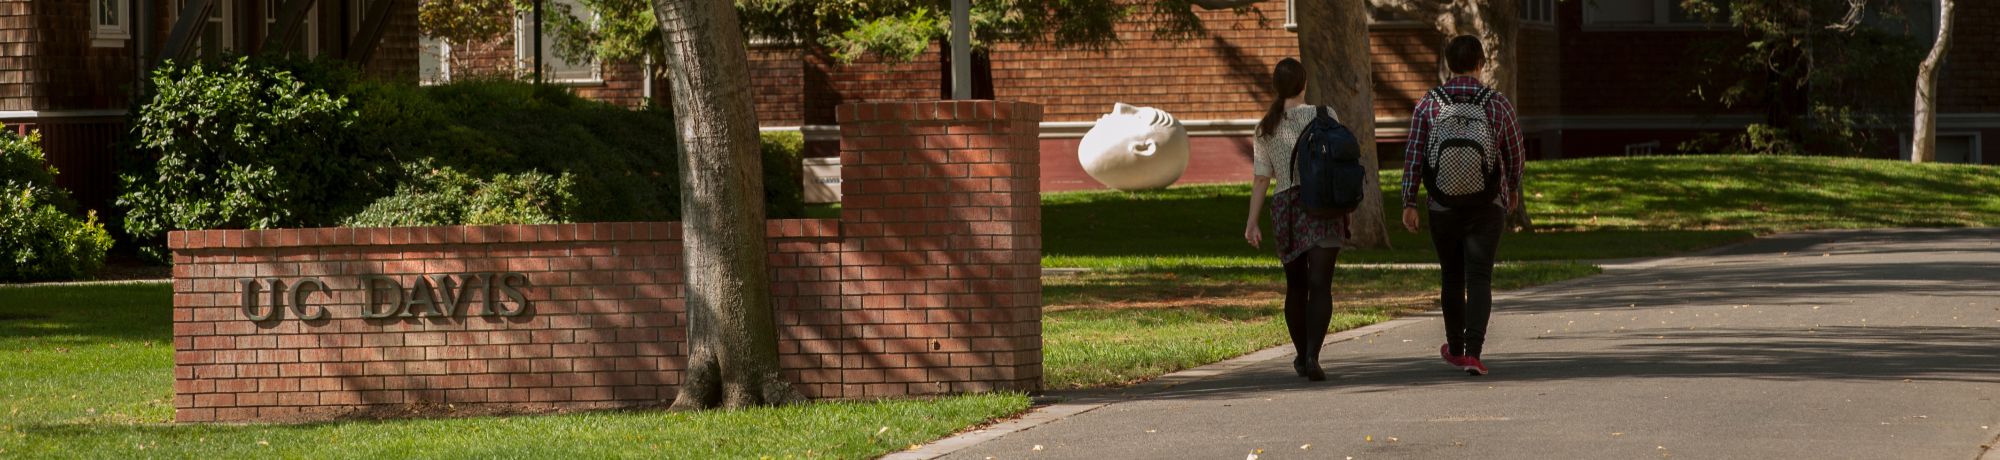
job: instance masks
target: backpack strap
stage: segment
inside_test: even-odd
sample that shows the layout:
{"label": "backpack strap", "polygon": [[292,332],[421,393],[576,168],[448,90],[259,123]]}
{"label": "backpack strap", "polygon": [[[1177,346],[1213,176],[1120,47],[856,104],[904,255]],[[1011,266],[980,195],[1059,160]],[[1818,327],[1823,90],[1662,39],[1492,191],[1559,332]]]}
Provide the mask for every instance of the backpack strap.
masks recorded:
{"label": "backpack strap", "polygon": [[1475,101],[1483,106],[1492,101],[1492,99],[1498,95],[1498,91],[1490,87],[1486,87],[1482,86],[1480,90],[1475,97]]}
{"label": "backpack strap", "polygon": [[1452,99],[1450,94],[1446,92],[1443,86],[1437,86],[1427,93],[1427,97],[1435,101],[1434,104],[1451,103]]}

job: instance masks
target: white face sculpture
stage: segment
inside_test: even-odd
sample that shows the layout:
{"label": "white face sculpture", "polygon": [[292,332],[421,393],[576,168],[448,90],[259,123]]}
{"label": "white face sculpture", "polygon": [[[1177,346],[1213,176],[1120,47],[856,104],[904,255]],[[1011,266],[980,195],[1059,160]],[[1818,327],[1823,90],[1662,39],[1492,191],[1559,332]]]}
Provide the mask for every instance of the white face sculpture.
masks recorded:
{"label": "white face sculpture", "polygon": [[1169,114],[1154,108],[1116,103],[1112,112],[1100,118],[1079,144],[1078,157],[1083,169],[1096,180],[1111,188],[1122,190],[1138,190],[1164,188],[1177,180],[1186,169],[1189,154],[1186,128]]}

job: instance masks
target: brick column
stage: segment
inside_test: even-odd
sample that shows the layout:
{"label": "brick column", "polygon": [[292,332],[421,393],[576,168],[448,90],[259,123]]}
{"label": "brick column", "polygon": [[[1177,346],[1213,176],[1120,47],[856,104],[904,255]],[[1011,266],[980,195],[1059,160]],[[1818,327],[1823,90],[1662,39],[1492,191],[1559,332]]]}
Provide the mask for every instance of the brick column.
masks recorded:
{"label": "brick column", "polygon": [[847,397],[859,397],[995,390],[1037,390],[1041,382],[1039,161],[1037,131],[1042,108],[1030,103],[985,101],[859,103],[839,106],[843,187],[842,314],[849,342],[842,374]]}

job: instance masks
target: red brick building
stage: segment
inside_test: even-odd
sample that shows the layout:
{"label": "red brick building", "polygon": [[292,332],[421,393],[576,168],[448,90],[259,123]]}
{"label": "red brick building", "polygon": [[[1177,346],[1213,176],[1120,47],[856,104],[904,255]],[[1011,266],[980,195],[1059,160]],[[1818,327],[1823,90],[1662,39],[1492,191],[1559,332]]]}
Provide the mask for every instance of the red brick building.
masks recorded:
{"label": "red brick building", "polygon": [[[112,145],[125,135],[133,88],[141,81],[142,69],[151,68],[188,0],[0,0],[0,121],[10,129],[39,130],[48,160],[59,169],[58,184],[71,190],[81,204],[101,209],[115,197],[115,168],[112,164]],[[216,0],[203,34],[191,42],[191,58],[259,52],[277,19],[282,0]],[[315,56],[345,57],[355,54],[364,11],[384,0],[316,0],[308,9],[294,50]],[[415,78],[419,64],[415,2],[405,0],[390,4],[384,36],[362,67],[368,74],[388,78]]]}
{"label": "red brick building", "polygon": [[[1194,151],[1184,183],[1241,180],[1247,176],[1250,128],[1266,103],[1267,72],[1277,60],[1298,54],[1295,35],[1286,29],[1286,0],[1260,4],[1261,15],[1201,11],[1211,35],[1186,41],[1155,39],[1149,23],[1121,24],[1119,45],[1091,52],[1002,43],[976,62],[978,96],[1043,104],[1047,113],[1041,129],[1045,189],[1095,188],[1074,161],[1074,145],[1095,119],[1117,102],[1164,108],[1188,125]],[[1532,158],[1554,158],[1667,152],[1701,132],[1728,132],[1761,120],[1757,107],[1724,108],[1691,95],[1694,82],[1684,78],[1692,48],[1705,38],[1729,38],[1733,32],[1699,24],[1670,0],[1523,1],[1518,92],[1509,96],[1519,105]],[[184,0],[0,0],[0,121],[42,129],[51,160],[67,173],[60,179],[87,203],[104,203],[113,191],[107,144],[120,132],[140,57],[132,53],[141,29],[153,31],[147,58],[155,55]],[[766,130],[801,130],[809,141],[809,156],[835,156],[835,106],[852,102],[941,99],[947,91],[943,58],[936,48],[907,63],[869,59],[843,65],[814,50],[759,43],[749,53],[759,119]],[[1957,36],[1941,81],[1940,145],[1943,161],[2000,164],[2000,51],[1976,45],[2000,40],[2000,3],[1966,2],[1959,6]],[[516,20],[516,33],[488,43],[452,44],[417,38],[414,1],[398,1],[381,44],[366,66],[371,74],[432,82],[473,77],[525,75],[533,59],[525,20]],[[1423,23],[1382,18],[1372,24],[1377,135],[1387,161],[1396,161],[1410,110],[1423,91],[1437,81],[1438,51],[1445,38]],[[553,38],[544,38],[544,76],[589,97],[635,108],[665,96],[664,81],[646,79],[643,63],[568,62],[551,52]],[[226,50],[256,51],[275,15],[276,0],[220,0],[207,40]],[[348,52],[364,7],[380,0],[317,0],[309,17],[304,53],[339,57]],[[1935,17],[1919,2],[1911,34],[1929,38]],[[122,18],[136,18],[151,10],[150,28]],[[1883,158],[1900,153],[1884,146]]]}

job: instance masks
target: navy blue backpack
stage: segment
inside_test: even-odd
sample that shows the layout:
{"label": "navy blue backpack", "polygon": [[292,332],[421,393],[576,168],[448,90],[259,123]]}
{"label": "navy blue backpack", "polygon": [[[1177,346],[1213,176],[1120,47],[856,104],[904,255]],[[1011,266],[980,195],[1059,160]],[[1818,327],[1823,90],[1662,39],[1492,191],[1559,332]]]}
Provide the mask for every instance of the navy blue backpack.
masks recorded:
{"label": "navy blue backpack", "polygon": [[1360,149],[1357,139],[1349,129],[1340,123],[1322,105],[1295,142],[1292,160],[1294,180],[1301,191],[1303,206],[1309,216],[1324,218],[1338,218],[1349,214],[1362,203],[1367,171],[1360,162]]}

